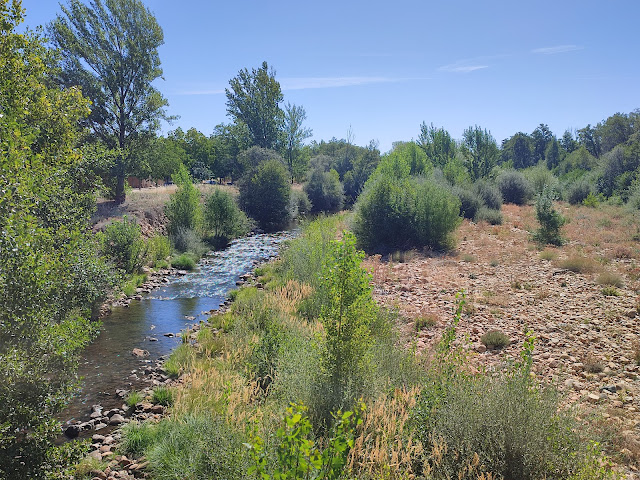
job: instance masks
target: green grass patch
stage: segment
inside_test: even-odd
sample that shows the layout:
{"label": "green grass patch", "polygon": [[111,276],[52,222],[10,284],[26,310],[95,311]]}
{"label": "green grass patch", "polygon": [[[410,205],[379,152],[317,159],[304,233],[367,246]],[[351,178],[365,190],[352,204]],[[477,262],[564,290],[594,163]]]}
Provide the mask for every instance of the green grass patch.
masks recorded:
{"label": "green grass patch", "polygon": [[191,271],[191,270],[195,269],[196,262],[193,256],[189,253],[183,253],[178,256],[171,259],[171,266],[178,269],[183,270]]}
{"label": "green grass patch", "polygon": [[480,341],[488,348],[502,348],[510,344],[510,338],[504,333],[498,330],[490,330],[481,336]]}
{"label": "green grass patch", "polygon": [[138,391],[133,390],[126,396],[125,403],[130,407],[134,407],[139,403],[141,403],[144,399],[144,397],[142,393]]}
{"label": "green grass patch", "polygon": [[172,390],[164,386],[160,386],[153,390],[151,399],[152,403],[159,405],[168,406],[172,406],[174,397]]}

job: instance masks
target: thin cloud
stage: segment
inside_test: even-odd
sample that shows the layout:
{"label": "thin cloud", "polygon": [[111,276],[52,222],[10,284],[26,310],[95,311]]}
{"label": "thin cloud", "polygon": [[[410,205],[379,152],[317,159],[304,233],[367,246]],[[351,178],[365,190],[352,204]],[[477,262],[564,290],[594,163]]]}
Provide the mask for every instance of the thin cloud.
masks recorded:
{"label": "thin cloud", "polygon": [[530,53],[537,54],[550,55],[564,53],[578,50],[582,50],[580,49],[584,48],[576,45],[557,45],[559,46],[546,47],[534,49]]}
{"label": "thin cloud", "polygon": [[484,69],[489,67],[488,65],[476,63],[476,62],[463,61],[459,61],[454,63],[442,66],[437,69],[440,71],[456,73],[469,73],[478,70]]}
{"label": "thin cloud", "polygon": [[[357,86],[386,83],[396,83],[415,80],[427,80],[430,78],[403,78],[374,76],[370,77],[362,76],[346,76],[344,77],[298,77],[284,78],[279,80],[282,91],[313,89],[336,88]],[[178,95],[217,95],[225,93],[225,89],[208,89],[204,89],[180,91]]]}

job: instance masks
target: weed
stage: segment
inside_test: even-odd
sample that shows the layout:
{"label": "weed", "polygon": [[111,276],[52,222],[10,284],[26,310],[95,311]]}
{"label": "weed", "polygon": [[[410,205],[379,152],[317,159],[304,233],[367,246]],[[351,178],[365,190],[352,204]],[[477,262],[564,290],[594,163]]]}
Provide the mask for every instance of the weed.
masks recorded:
{"label": "weed", "polygon": [[546,249],[541,252],[540,251],[539,257],[544,260],[550,261],[554,260],[558,257],[558,253],[555,251],[550,249]]}
{"label": "weed", "polygon": [[490,264],[492,267],[496,267],[501,264],[500,263],[499,260],[495,259],[491,259]]}
{"label": "weed", "polygon": [[611,286],[605,286],[605,287],[601,289],[601,291],[602,295],[607,296],[620,296],[619,292],[615,287]]}
{"label": "weed", "polygon": [[194,359],[194,350],[188,343],[183,343],[173,350],[173,351],[169,357],[164,363],[163,367],[166,373],[171,377],[177,377],[191,366]]}
{"label": "weed", "polygon": [[178,256],[171,259],[171,266],[178,269],[190,271],[194,269],[196,265],[195,261],[192,255],[188,253],[183,253]]}
{"label": "weed", "polygon": [[498,330],[490,330],[481,336],[480,341],[488,348],[494,348],[499,349],[510,344],[511,340],[507,335],[502,332]]}
{"label": "weed", "polygon": [[469,254],[464,254],[462,257],[462,261],[468,263],[473,263],[477,262],[477,257],[473,255]]}
{"label": "weed", "polygon": [[601,373],[604,369],[604,363],[592,354],[588,354],[583,360],[584,370],[588,373]]}
{"label": "weed", "polygon": [[587,257],[582,256],[574,255],[560,262],[560,267],[573,272],[578,273],[592,273],[596,272],[599,268],[598,264],[592,259]]}
{"label": "weed", "polygon": [[122,429],[122,441],[120,447],[125,454],[137,457],[143,455],[144,451],[151,445],[152,445],[156,437],[156,426],[148,422],[141,423],[136,421],[134,421],[125,425]]}
{"label": "weed", "polygon": [[612,286],[620,288],[624,287],[624,282],[622,278],[619,274],[612,272],[607,271],[602,273],[598,276],[596,281],[599,285],[608,286]]}
{"label": "weed", "polygon": [[438,318],[433,314],[428,314],[423,316],[417,317],[415,320],[415,330],[418,332],[423,329],[428,328],[432,328],[438,324]]}
{"label": "weed", "polygon": [[171,406],[173,403],[173,391],[166,387],[161,386],[154,389],[152,393],[151,401],[155,404],[166,406]]}
{"label": "weed", "polygon": [[640,341],[636,340],[633,344],[632,353],[634,360],[636,364],[640,365]]}

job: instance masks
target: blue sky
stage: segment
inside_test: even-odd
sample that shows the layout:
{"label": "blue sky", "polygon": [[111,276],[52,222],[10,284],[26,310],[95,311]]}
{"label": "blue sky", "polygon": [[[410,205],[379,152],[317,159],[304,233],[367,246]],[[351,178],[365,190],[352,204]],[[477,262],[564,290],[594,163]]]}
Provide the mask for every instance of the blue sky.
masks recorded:
{"label": "blue sky", "polygon": [[[465,127],[476,124],[489,130],[498,141],[520,131],[530,133],[539,123],[545,123],[560,137],[565,130],[599,122],[615,112],[629,112],[640,107],[640,37],[638,29],[640,2],[636,0],[438,1],[416,0],[376,1],[246,1],[145,0],[164,31],[165,44],[159,49],[165,78],[156,85],[170,102],[169,113],[181,116],[172,126],[164,125],[164,132],[179,126],[186,130],[192,126],[208,135],[216,124],[227,122],[224,89],[240,69],[258,67],[264,59],[275,69],[286,100],[306,108],[307,126],[313,129],[313,140],[345,138],[350,127],[357,145],[377,140],[383,152],[390,149],[393,141],[417,139],[422,121],[446,128],[454,138],[460,138]],[[49,23],[60,10],[57,0],[23,0],[28,27]]]}

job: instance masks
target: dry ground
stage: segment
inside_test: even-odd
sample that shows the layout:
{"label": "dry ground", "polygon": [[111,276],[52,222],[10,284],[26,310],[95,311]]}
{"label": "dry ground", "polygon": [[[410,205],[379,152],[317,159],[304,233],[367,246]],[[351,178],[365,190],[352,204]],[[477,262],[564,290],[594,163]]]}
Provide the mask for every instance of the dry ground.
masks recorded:
{"label": "dry ground", "polygon": [[[584,407],[582,411],[595,412],[601,424],[612,428],[620,462],[628,464],[632,472],[640,465],[640,369],[638,363],[640,331],[638,293],[640,289],[640,235],[637,215],[618,207],[603,206],[597,209],[561,205],[560,210],[570,221],[563,229],[566,245],[540,251],[530,238],[530,232],[537,228],[534,209],[530,206],[504,205],[504,225],[493,226],[465,221],[459,229],[457,249],[448,255],[406,254],[403,263],[394,263],[372,256],[366,261],[374,276],[374,295],[379,303],[397,308],[402,314],[404,329],[420,351],[429,351],[452,318],[456,293],[463,289],[467,295],[465,313],[458,327],[459,336],[467,339],[473,363],[477,368],[494,368],[506,358],[515,358],[521,350],[527,328],[537,336],[533,370],[541,380],[555,383],[566,395],[567,402]],[[494,329],[507,333],[513,343],[501,350],[487,350],[479,339],[484,333]],[[436,325],[417,329],[415,319],[427,318]]]}

